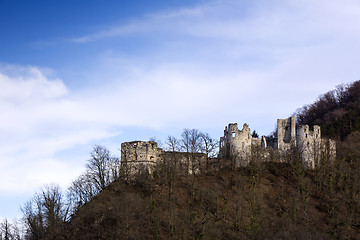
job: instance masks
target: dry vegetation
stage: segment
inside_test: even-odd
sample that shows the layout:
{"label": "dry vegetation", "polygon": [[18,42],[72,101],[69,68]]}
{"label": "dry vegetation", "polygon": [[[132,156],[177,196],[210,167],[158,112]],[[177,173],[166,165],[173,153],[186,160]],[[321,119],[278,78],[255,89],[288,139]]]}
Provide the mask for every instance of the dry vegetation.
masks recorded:
{"label": "dry vegetation", "polygon": [[194,176],[172,171],[173,166],[160,164],[153,178],[146,174],[140,174],[131,182],[126,182],[120,179],[114,182],[89,203],[83,206],[66,227],[72,238],[79,239],[358,239],[360,228],[360,201],[359,156],[342,152],[337,162],[332,164],[325,162],[316,170],[304,170],[293,155],[292,163],[251,163],[248,167],[235,169],[225,164],[218,170],[210,169],[206,172]]}
{"label": "dry vegetation", "polygon": [[[73,182],[66,198],[56,186],[48,186],[23,206],[25,231],[22,235],[18,225],[5,221],[1,224],[0,239],[360,239],[360,80],[352,84],[340,86],[335,90],[321,96],[318,101],[299,110],[297,116],[300,124],[321,125],[324,135],[337,138],[337,159],[330,163],[324,155],[315,170],[305,170],[299,160],[299,155],[295,152],[287,157],[287,163],[279,163],[275,156],[274,162],[263,162],[259,154],[254,156],[248,167],[235,168],[230,160],[219,160],[199,174],[194,175],[180,170],[176,163],[175,155],[168,154],[168,159],[158,165],[151,176],[145,172],[137,174],[133,179],[125,180],[119,173],[119,159],[113,156],[104,148],[96,146],[88,163],[86,172]],[[187,135],[183,133],[182,139],[186,150],[190,153],[203,149],[209,156],[216,143],[210,141],[206,148],[200,148],[196,139],[206,140],[206,136],[194,130],[186,129]],[[179,139],[170,137],[166,140],[173,151],[177,150]]]}

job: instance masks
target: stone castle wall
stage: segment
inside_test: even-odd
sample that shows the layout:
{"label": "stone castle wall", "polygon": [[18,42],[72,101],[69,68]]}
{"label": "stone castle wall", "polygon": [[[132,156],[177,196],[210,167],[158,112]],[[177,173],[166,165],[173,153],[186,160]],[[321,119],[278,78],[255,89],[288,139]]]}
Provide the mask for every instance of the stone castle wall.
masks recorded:
{"label": "stone castle wall", "polygon": [[[230,159],[236,163],[236,166],[247,166],[252,158],[267,161],[274,152],[278,154],[278,160],[282,161],[287,159],[284,153],[288,153],[292,150],[296,149],[299,153],[304,166],[308,168],[314,168],[324,156],[328,159],[334,159],[336,155],[336,144],[334,140],[326,139],[321,138],[321,131],[320,126],[315,125],[312,130],[306,125],[296,128],[296,122],[294,117],[277,120],[277,133],[275,137],[271,137],[252,138],[249,126],[245,123],[240,131],[236,123],[231,123],[226,126],[224,132],[224,136],[220,138],[219,147],[219,158]],[[209,163],[209,160],[204,153],[190,153],[165,151],[158,147],[156,142],[150,141],[134,141],[121,143],[121,168],[123,172],[129,176],[141,171],[145,171],[152,173],[156,165],[162,163],[174,165],[177,169],[181,169],[191,173],[197,173],[206,168]]]}
{"label": "stone castle wall", "polygon": [[295,116],[290,118],[277,120],[277,136],[270,138],[252,138],[250,134],[250,129],[247,124],[244,124],[242,130],[238,130],[236,123],[231,123],[225,127],[224,136],[220,138],[219,151],[219,158],[226,158],[234,160],[239,166],[246,166],[249,162],[251,158],[249,157],[256,151],[262,150],[260,155],[265,161],[271,149],[278,151],[280,156],[279,160],[285,160],[281,156],[293,149],[297,149],[301,157],[304,166],[308,168],[315,168],[322,157],[327,156],[330,160],[336,157],[336,144],[334,140],[322,139],[320,126],[315,125],[311,131],[308,125],[307,125],[296,128]]}
{"label": "stone castle wall", "polygon": [[121,144],[121,169],[128,174],[133,174],[141,170],[145,170],[151,173],[153,168],[157,163],[160,159],[160,155],[162,154],[162,149],[158,148],[156,142],[150,141],[146,142],[142,141],[134,141],[130,142],[125,142]]}
{"label": "stone castle wall", "polygon": [[171,163],[178,169],[186,170],[190,173],[195,173],[200,172],[201,169],[205,167],[207,160],[206,154],[200,153],[193,153],[179,152],[165,151],[157,147],[157,143],[152,141],[133,141],[131,142],[125,142],[121,144],[121,167],[123,174],[126,174],[127,176],[132,175],[141,171],[146,171],[151,174],[157,164],[164,163],[168,163],[164,161],[172,161]]}

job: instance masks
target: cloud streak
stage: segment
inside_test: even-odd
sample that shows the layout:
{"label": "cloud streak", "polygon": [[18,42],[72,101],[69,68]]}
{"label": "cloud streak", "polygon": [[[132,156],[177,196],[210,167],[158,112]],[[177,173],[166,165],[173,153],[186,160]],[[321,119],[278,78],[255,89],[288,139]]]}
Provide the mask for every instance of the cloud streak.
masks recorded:
{"label": "cloud streak", "polygon": [[[219,0],[196,5],[192,7],[154,13],[135,19],[129,20],[123,24],[110,26],[92,34],[67,39],[68,44],[89,46],[89,53],[94,48],[105,45],[112,39],[143,40],[130,51],[120,44],[110,45],[102,54],[90,56],[96,59],[91,68],[85,69],[86,77],[98,80],[79,89],[72,89],[64,83],[66,79],[52,77],[39,67],[6,65],[0,66],[0,133],[0,165],[3,173],[0,177],[0,192],[19,191],[32,191],[43,183],[58,182],[64,186],[80,172],[88,152],[68,158],[60,157],[61,153],[85,146],[89,151],[92,144],[118,137],[125,128],[166,129],[193,127],[221,134],[223,126],[230,122],[247,122],[261,134],[269,134],[277,118],[286,117],[303,104],[312,102],[319,94],[331,89],[337,84],[358,79],[359,75],[356,56],[360,53],[360,26],[356,24],[360,7],[358,1],[346,0],[340,3],[334,0],[322,2],[308,0],[302,1],[223,1]],[[56,47],[56,43],[48,47]]]}

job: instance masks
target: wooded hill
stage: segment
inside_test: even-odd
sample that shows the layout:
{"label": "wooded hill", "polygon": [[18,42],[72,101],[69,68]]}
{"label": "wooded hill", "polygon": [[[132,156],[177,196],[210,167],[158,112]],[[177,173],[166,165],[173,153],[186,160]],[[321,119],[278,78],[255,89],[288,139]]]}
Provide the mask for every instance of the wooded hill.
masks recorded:
{"label": "wooded hill", "polygon": [[[152,175],[145,172],[137,174],[133,179],[125,179],[116,171],[110,174],[111,177],[102,182],[90,182],[97,170],[91,162],[88,163],[89,171],[74,182],[70,189],[74,196],[67,197],[73,199],[70,205],[65,204],[57,188],[48,188],[23,207],[26,234],[23,239],[360,239],[360,81],[347,85],[343,85],[319,97],[318,101],[297,111],[299,124],[320,125],[323,130],[323,135],[337,139],[337,159],[331,163],[325,158],[320,160],[320,164],[315,170],[307,170],[302,167],[299,155],[296,151],[288,155],[288,163],[267,162],[254,158],[247,167],[235,168],[231,160],[222,160],[214,167],[208,167],[204,172],[194,175],[178,169],[171,159],[158,165]],[[107,152],[100,148],[94,148],[96,154],[109,157]],[[17,239],[14,233],[7,226],[8,239]],[[114,169],[118,169],[118,159],[113,159]]]}
{"label": "wooded hill", "polygon": [[259,163],[253,162],[246,168],[235,169],[228,165],[224,165],[218,170],[213,169],[199,175],[189,175],[173,172],[170,166],[164,164],[158,168],[153,177],[139,174],[133,182],[126,182],[119,179],[113,183],[90,202],[79,209],[79,211],[65,227],[71,238],[78,239],[358,239],[360,229],[359,180],[359,156],[353,157],[349,156],[333,165],[325,163],[318,170],[304,170],[294,155],[293,163]]}
{"label": "wooded hill", "polygon": [[343,140],[350,134],[357,131],[360,131],[360,81],[356,81],[347,85],[343,84],[338,86],[335,90],[330,91],[320,96],[316,102],[298,109],[296,114],[298,123],[300,125],[306,124],[311,126],[320,124],[323,135],[332,138],[339,138]]}
{"label": "wooded hill", "polygon": [[301,109],[297,112],[298,124],[320,125],[325,136],[343,140],[338,142],[338,156],[336,162],[330,163],[325,158],[316,170],[304,170],[295,151],[290,157],[290,163],[279,163],[273,162],[261,163],[261,159],[254,159],[247,168],[234,169],[229,161],[221,163],[220,169],[210,169],[206,172],[198,175],[190,175],[173,171],[171,164],[159,165],[153,177],[141,173],[133,182],[125,182],[120,179],[112,184],[88,204],[82,207],[69,225],[73,236],[78,239],[243,239],[360,239],[360,132],[360,81],[347,85],[339,85],[337,89],[320,96],[316,102]]}

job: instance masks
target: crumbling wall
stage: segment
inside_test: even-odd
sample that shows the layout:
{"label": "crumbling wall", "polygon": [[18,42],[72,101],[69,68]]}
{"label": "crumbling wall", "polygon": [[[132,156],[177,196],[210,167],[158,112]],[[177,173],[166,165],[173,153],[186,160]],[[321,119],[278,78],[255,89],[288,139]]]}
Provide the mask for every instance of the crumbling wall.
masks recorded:
{"label": "crumbling wall", "polygon": [[[274,160],[273,156],[277,155],[277,161],[281,161],[288,160],[292,150],[296,150],[299,154],[304,166],[308,168],[315,168],[321,159],[325,157],[330,160],[336,157],[336,141],[321,138],[321,131],[320,126],[315,125],[311,131],[308,125],[306,125],[296,128],[295,116],[290,118],[277,120],[277,128],[276,137],[260,138],[252,138],[250,134],[250,130],[247,124],[244,125],[242,130],[238,130],[236,123],[232,123],[225,127],[224,136],[220,138],[219,155],[220,158],[235,159],[239,166],[246,166],[249,162],[251,158],[266,161],[270,158]],[[270,149],[274,149],[274,151],[270,151]]]}
{"label": "crumbling wall", "polygon": [[308,125],[303,125],[305,126],[300,126],[297,130],[297,140],[298,150],[300,154],[302,160],[305,167],[310,168],[315,168],[315,167],[319,162],[322,156],[322,149],[323,151],[322,143],[320,126],[316,125],[313,127],[314,131],[311,131]]}
{"label": "crumbling wall", "polygon": [[163,151],[161,155],[161,160],[169,166],[169,165],[179,171],[186,171],[190,174],[196,174],[200,172],[207,167],[207,158],[206,154],[202,153],[195,153],[179,152],[167,151]]}
{"label": "crumbling wall", "polygon": [[126,175],[131,175],[139,171],[147,171],[150,173],[152,172],[155,165],[161,158],[160,157],[163,151],[162,149],[157,147],[157,143],[152,141],[145,142],[143,141],[134,141],[130,142],[125,142],[121,144],[121,168]]}
{"label": "crumbling wall", "polygon": [[227,158],[231,159],[235,161],[237,165],[247,165],[247,162],[251,153],[252,138],[250,133],[250,129],[246,123],[243,126],[242,130],[238,129],[237,123],[231,123],[225,128],[224,133],[224,137],[220,138],[220,146],[219,150],[220,158]]}
{"label": "crumbling wall", "polygon": [[[257,138],[252,138],[250,129],[247,123],[244,124],[242,130],[239,130],[237,123],[230,123],[225,128],[224,132],[224,136],[220,138],[219,151],[219,158],[225,158],[233,160],[237,166],[245,166],[250,162],[250,157],[254,154],[251,152],[256,151],[257,153],[262,149],[267,148],[267,141],[265,137]],[[260,155],[263,156],[264,154]]]}
{"label": "crumbling wall", "polygon": [[296,143],[296,124],[295,117],[289,117],[291,118],[283,119],[278,119],[277,122],[277,149],[284,151],[290,150]]}
{"label": "crumbling wall", "polygon": [[[206,154],[202,153],[171,152],[164,151],[160,148],[157,147],[157,143],[152,141],[134,141],[130,142],[125,142],[121,144],[121,169],[122,173],[126,176],[132,176],[137,173],[141,171],[146,171],[151,174],[157,164],[163,163],[170,164],[174,167],[179,170],[183,170],[187,171],[191,174],[200,172],[206,165],[207,159]],[[164,161],[172,161],[169,163]]]}

